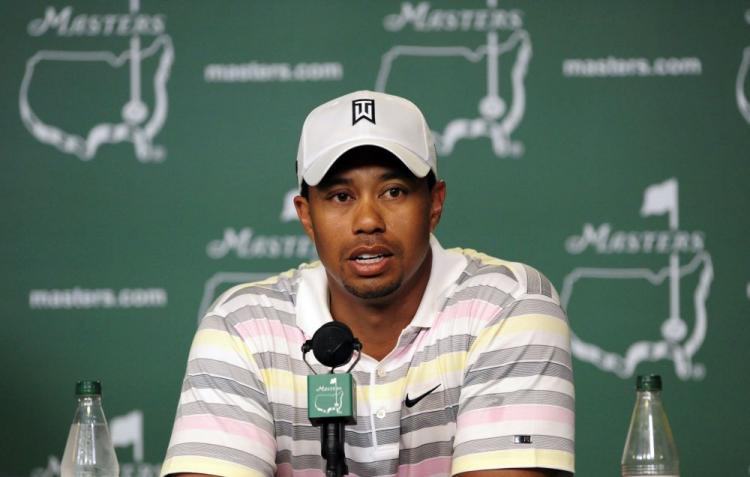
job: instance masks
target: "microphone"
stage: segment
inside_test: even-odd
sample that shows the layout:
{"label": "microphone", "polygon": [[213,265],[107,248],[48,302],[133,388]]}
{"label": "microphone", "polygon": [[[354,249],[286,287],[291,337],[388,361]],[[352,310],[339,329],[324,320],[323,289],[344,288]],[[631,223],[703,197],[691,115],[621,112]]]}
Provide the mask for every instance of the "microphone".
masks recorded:
{"label": "microphone", "polygon": [[[305,344],[309,343],[315,357],[320,363],[333,369],[347,363],[351,358],[355,349],[361,349],[361,345],[358,340],[354,337],[348,326],[341,322],[333,321],[325,324],[315,332],[312,339],[307,341]],[[303,352],[307,351],[303,344]]]}
{"label": "microphone", "polygon": [[[356,424],[356,384],[350,372],[360,359],[362,345],[353,335],[350,329],[344,323],[333,321],[323,325],[314,333],[313,337],[302,345],[303,359],[314,374],[307,376],[308,417],[313,425],[321,427],[321,455],[326,461],[326,477],[338,477],[349,474],[345,459],[344,442],[344,425],[349,424]],[[306,360],[306,353],[312,350],[317,361],[324,365],[331,368],[328,374],[317,374]],[[334,373],[334,369],[343,365],[350,361],[355,350],[358,352],[357,358],[345,373]]]}

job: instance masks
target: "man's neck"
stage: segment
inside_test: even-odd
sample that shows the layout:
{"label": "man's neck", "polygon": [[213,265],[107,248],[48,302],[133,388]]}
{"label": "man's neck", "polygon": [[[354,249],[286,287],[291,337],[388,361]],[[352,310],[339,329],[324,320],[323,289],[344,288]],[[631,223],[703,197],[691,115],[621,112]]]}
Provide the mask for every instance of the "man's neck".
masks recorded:
{"label": "man's neck", "polygon": [[358,298],[347,292],[342,294],[330,289],[331,285],[329,280],[330,311],[334,320],[343,322],[351,328],[354,334],[363,344],[363,352],[369,356],[379,361],[389,354],[396,344],[401,333],[412,321],[420,305],[430,277],[432,261],[432,255],[430,251],[423,265],[424,269],[417,272],[412,283],[405,284],[395,292],[383,299],[378,300]]}

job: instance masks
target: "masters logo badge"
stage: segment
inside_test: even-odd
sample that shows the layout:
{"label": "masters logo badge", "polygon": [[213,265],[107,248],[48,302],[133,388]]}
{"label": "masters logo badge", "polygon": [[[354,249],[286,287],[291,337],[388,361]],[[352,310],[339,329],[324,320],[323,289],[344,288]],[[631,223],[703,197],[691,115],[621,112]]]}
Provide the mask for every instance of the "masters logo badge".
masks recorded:
{"label": "masters logo badge", "polygon": [[343,389],[338,383],[338,379],[336,376],[329,378],[325,375],[325,379],[329,379],[327,385],[318,385],[314,390],[315,395],[313,401],[315,411],[323,415],[336,414],[340,413],[343,405]]}
{"label": "masters logo badge", "polygon": [[[572,337],[572,350],[575,357],[623,378],[631,378],[640,362],[669,360],[673,362],[676,375],[681,379],[702,379],[706,372],[704,365],[693,360],[706,338],[708,324],[707,301],[713,276],[712,258],[704,248],[704,233],[679,229],[678,181],[673,178],[646,188],[640,213],[642,217],[668,215],[668,230],[613,231],[610,224],[585,224],[581,234],[569,237],[564,245],[571,255],[580,255],[589,250],[597,254],[596,262],[601,262],[604,256],[632,256],[634,260],[645,255],[668,255],[668,264],[657,271],[644,266],[624,267],[583,266],[576,268],[565,277],[560,295],[562,304],[572,316],[579,315],[579,322],[586,320],[586,326],[576,327],[577,331]],[[652,304],[664,302],[665,316]],[[687,263],[681,264],[681,254],[689,256]],[[622,339],[631,341],[622,348]],[[687,294],[691,300],[681,300]],[[611,332],[614,325],[617,333]]]}
{"label": "masters logo badge", "polygon": [[[41,50],[28,59],[19,94],[19,108],[22,121],[34,138],[41,142],[55,147],[63,153],[74,155],[83,160],[93,160],[102,144],[133,143],[135,156],[140,162],[161,161],[166,157],[165,148],[153,142],[166,121],[168,109],[166,84],[169,78],[174,56],[171,38],[165,32],[165,18],[161,15],[141,14],[139,0],[130,0],[129,13],[94,14],[74,13],[72,5],[61,8],[47,7],[42,17],[30,21],[27,31],[32,36],[54,34],[58,37],[121,37],[128,40],[128,48],[121,52],[101,50],[76,51],[58,50]],[[121,75],[129,78],[129,93],[127,102],[119,106],[120,122],[113,122],[89,115],[87,125],[77,127],[87,130],[82,134],[69,131],[77,129],[70,125],[55,124],[58,120],[45,119],[44,101],[34,91],[35,82],[49,81],[48,75],[65,77],[80,71],[96,75],[102,83],[108,83]],[[63,94],[72,98],[81,97],[81,105],[85,108],[86,102],[82,99],[87,92],[78,90],[75,84],[62,83],[60,87]],[[153,58],[153,78],[145,78],[146,61]],[[141,37],[153,37],[147,46],[141,47]],[[153,84],[153,92],[142,91],[142,86]],[[113,98],[123,96],[120,92],[111,91]],[[147,104],[145,98],[152,98],[152,104]]]}

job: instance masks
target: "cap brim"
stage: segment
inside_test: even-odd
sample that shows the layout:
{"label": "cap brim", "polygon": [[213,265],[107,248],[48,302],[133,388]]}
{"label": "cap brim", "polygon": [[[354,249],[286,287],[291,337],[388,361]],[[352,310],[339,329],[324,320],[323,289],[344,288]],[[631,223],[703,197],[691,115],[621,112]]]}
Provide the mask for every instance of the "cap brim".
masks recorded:
{"label": "cap brim", "polygon": [[319,184],[336,161],[346,152],[356,147],[366,145],[372,145],[380,147],[390,152],[397,158],[417,177],[421,178],[427,176],[431,168],[428,163],[410,150],[397,143],[386,141],[363,138],[344,143],[331,148],[326,151],[313,161],[313,164],[303,172],[302,177],[305,182],[311,186],[315,186]]}

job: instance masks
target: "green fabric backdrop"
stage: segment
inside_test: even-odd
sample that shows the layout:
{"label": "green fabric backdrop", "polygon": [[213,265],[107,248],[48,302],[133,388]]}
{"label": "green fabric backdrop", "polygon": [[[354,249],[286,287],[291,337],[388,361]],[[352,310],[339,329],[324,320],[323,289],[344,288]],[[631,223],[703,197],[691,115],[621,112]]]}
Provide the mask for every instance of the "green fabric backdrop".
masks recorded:
{"label": "green fabric backdrop", "polygon": [[260,278],[314,258],[314,251],[288,209],[299,130],[306,113],[317,104],[355,89],[378,89],[409,97],[422,107],[440,143],[440,172],[448,185],[448,203],[437,235],[445,247],[462,246],[536,266],[549,276],[564,299],[573,329],[577,394],[577,476],[617,475],[638,373],[659,372],[665,380],[664,398],[681,456],[683,477],[750,475],[750,414],[747,410],[750,327],[749,217],[750,127],[750,1],[734,1],[396,1],[48,1],[0,3],[2,70],[0,81],[2,237],[0,244],[2,399],[0,409],[0,476],[55,476],[74,409],[73,385],[80,378],[102,379],[105,409],[113,428],[124,477],[156,474],[167,444],[189,346],[200,313],[217,294],[236,282]]}

